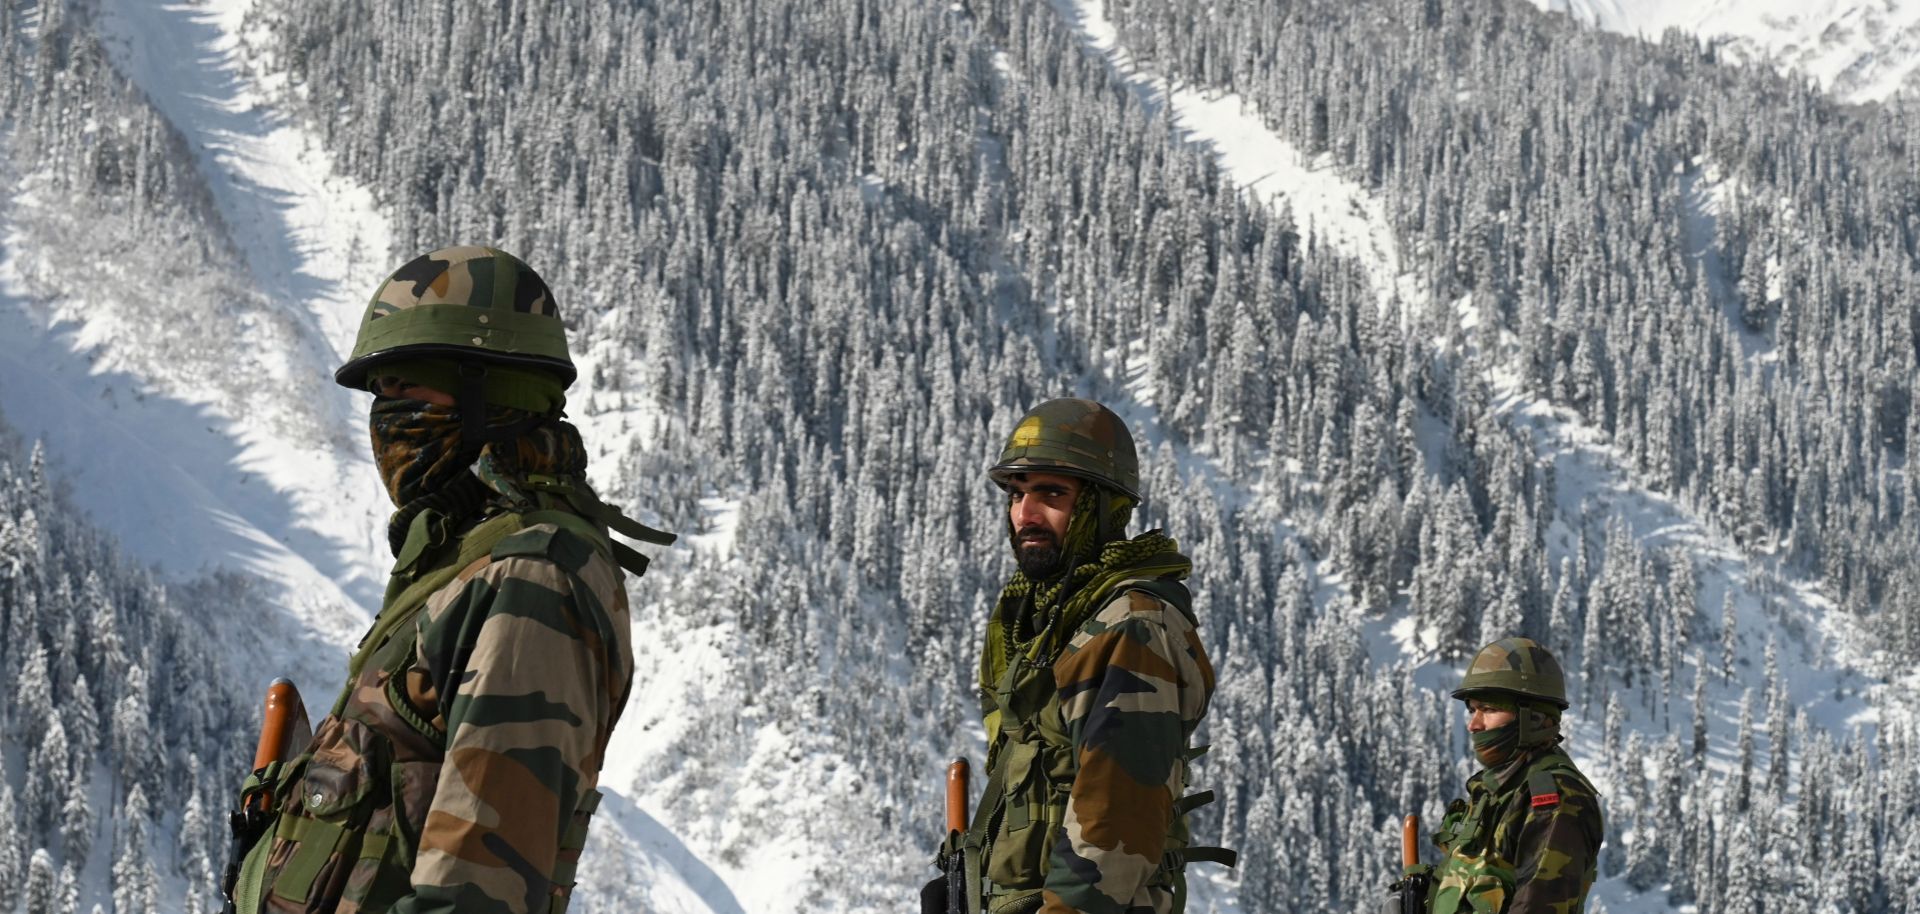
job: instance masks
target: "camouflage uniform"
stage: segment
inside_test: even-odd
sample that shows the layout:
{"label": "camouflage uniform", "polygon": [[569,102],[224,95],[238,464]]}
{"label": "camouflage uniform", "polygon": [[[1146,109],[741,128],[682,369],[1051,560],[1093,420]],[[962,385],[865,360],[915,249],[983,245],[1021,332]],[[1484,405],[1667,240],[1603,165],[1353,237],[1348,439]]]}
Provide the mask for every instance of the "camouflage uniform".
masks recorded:
{"label": "camouflage uniform", "polygon": [[1162,914],[1176,910],[1175,887],[1163,853],[1185,842],[1186,818],[1173,807],[1187,789],[1188,741],[1202,719],[1216,682],[1189,611],[1139,589],[1122,592],[1076,633],[1065,651],[1051,666],[1061,724],[1069,738],[1065,744],[1075,768],[1061,822],[1053,829],[1044,881],[1045,911],[1051,914],[1151,911]]}
{"label": "camouflage uniform", "polygon": [[1110,539],[1123,529],[1138,487],[1132,444],[1117,416],[1089,401],[1061,400],[1041,405],[1020,424],[993,473],[997,480],[1023,472],[1059,472],[1087,479],[1067,539],[1070,553],[1077,535],[1092,539],[1084,560],[1065,576],[1067,593],[1053,594],[1051,614],[1031,595],[1011,586],[990,620],[981,671],[990,781],[968,836],[971,911],[1104,914],[1179,911],[1184,905],[1184,860],[1228,858],[1216,849],[1189,848],[1185,812],[1195,804],[1185,797],[1191,739],[1216,685],[1182,579],[1191,565],[1158,530],[1133,539]]}
{"label": "camouflage uniform", "polygon": [[344,706],[319,726],[307,758],[295,762],[262,879],[266,911],[524,912],[545,910],[558,886],[551,884],[567,829],[590,813],[604,748],[626,699],[632,664],[627,605],[619,569],[584,537],[548,522],[523,528],[457,569],[452,580],[435,590],[404,633],[373,653],[347,694]]}
{"label": "camouflage uniform", "polygon": [[[271,832],[248,855],[234,896],[240,912],[538,912],[565,907],[609,736],[627,700],[633,667],[622,567],[644,568],[606,535],[606,523],[635,536],[634,525],[598,502],[578,475],[585,463],[570,425],[507,422],[516,437],[492,439],[477,476],[464,470],[471,457],[452,459],[452,481],[401,506],[393,533],[397,559],[380,614],[350,665],[347,687],[303,754],[286,766],[273,789],[279,814]],[[491,249],[461,248],[435,252],[404,267],[375,294],[353,359],[341,371],[342,383],[364,384],[369,373],[420,358],[470,357],[488,329],[510,328],[507,352],[478,351],[486,370],[550,372],[528,389],[560,388],[572,377],[571,365],[542,364],[565,356],[564,339],[546,287],[521,262]],[[415,479],[402,451],[416,443],[400,437],[382,442],[376,425],[376,451],[397,504]],[[464,414],[495,413],[502,389],[469,363],[460,366]],[[447,413],[414,427],[424,435],[451,435],[456,448],[473,445],[465,415]],[[528,472],[529,452],[552,440],[569,441],[553,474]],[[444,318],[395,334],[389,322],[438,309]]]}
{"label": "camouflage uniform", "polygon": [[1511,757],[1476,774],[1468,783],[1468,799],[1453,801],[1434,841],[1447,856],[1433,868],[1432,914],[1577,914],[1596,876],[1596,862],[1605,831],[1599,794],[1558,746],[1557,717],[1565,705],[1563,676],[1550,653],[1529,639],[1507,638],[1487,646],[1476,658],[1455,697],[1512,702],[1517,713],[1518,745]]}

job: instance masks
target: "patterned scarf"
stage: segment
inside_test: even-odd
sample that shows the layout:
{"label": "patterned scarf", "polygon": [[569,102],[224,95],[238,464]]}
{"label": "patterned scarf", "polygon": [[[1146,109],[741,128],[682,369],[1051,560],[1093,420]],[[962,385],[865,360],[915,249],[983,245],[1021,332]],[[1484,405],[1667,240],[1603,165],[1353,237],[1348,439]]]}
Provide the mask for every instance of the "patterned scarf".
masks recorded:
{"label": "patterned scarf", "polygon": [[[1102,607],[1121,581],[1137,578],[1186,578],[1191,571],[1190,559],[1179,553],[1177,543],[1158,529],[1131,539],[1101,540],[1101,531],[1121,532],[1132,515],[1133,500],[1095,485],[1084,486],[1074,505],[1063,544],[1065,572],[1038,582],[1018,570],[1004,588],[990,619],[980,667],[981,689],[992,690],[1006,670],[1015,650],[1048,660],[1056,657],[1077,630]],[[1015,532],[1009,523],[1008,540],[1015,543]]]}
{"label": "patterned scarf", "polygon": [[374,457],[386,489],[394,505],[401,508],[421,497],[443,488],[470,465],[473,455],[468,454],[463,461],[459,435],[460,415],[457,409],[433,404],[420,400],[376,397],[371,407],[370,428]]}
{"label": "patterned scarf", "polygon": [[[511,441],[488,445],[475,468],[481,479],[494,489],[506,495],[513,487],[512,480],[530,475],[584,478],[587,464],[587,454],[581,435],[575,426],[556,418],[542,424]],[[504,410],[524,419],[529,414]]]}
{"label": "patterned scarf", "polygon": [[[510,441],[477,450],[461,445],[459,409],[415,400],[375,398],[370,419],[374,455],[382,480],[397,509],[389,520],[389,546],[398,556],[414,517],[426,510],[436,510],[457,521],[476,514],[495,493],[509,491],[504,481],[530,473],[557,476],[583,476],[587,455],[577,428],[555,417]],[[527,421],[537,414],[515,409],[488,406],[487,426],[503,427]]]}

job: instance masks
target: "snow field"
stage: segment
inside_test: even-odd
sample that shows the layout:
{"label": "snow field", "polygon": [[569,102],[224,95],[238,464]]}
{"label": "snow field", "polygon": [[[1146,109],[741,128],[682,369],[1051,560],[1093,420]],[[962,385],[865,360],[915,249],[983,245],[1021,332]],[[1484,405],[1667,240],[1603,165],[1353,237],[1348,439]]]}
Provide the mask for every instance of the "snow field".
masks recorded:
{"label": "snow field", "polygon": [[1920,4],[1908,0],[1534,0],[1543,9],[1567,14],[1582,24],[1657,41],[1667,29],[1678,28],[1719,43],[1739,59],[1766,60],[1803,73],[1840,98],[1861,103],[1886,100],[1897,93],[1914,91],[1920,67]]}

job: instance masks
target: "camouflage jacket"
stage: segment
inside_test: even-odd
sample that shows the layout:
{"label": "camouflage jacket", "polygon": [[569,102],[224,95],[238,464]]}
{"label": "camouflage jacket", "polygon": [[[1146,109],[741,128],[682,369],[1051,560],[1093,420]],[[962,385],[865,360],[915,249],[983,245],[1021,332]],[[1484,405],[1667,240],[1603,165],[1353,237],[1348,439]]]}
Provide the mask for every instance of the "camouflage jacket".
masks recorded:
{"label": "camouflage jacket", "polygon": [[982,906],[988,911],[1025,908],[1038,893],[1045,914],[1117,914],[1148,911],[1164,914],[1175,910],[1177,872],[1163,865],[1163,852],[1186,840],[1185,818],[1175,806],[1186,785],[1188,740],[1203,716],[1216,680],[1189,613],[1141,590],[1122,590],[1075,633],[1058,657],[1013,663],[988,701],[998,709],[999,738],[990,749],[989,770],[1000,767],[1003,808],[988,830],[992,839],[981,871],[993,888]]}
{"label": "camouflage jacket", "polygon": [[[510,533],[476,558],[450,547],[428,564],[453,573],[452,580],[432,591],[421,610],[370,653],[339,705],[317,728],[311,748],[291,766],[259,881],[264,912],[521,914],[546,911],[568,890],[609,735],[623,707],[633,673],[628,612],[620,568],[582,535],[548,522],[523,527],[501,517]],[[394,609],[396,590],[391,587],[383,614]]]}
{"label": "camouflage jacket", "polygon": [[1468,781],[1469,800],[1454,800],[1435,840],[1447,856],[1435,867],[1431,914],[1578,914],[1596,875],[1597,856],[1605,833],[1599,795],[1563,751],[1556,747],[1529,752],[1498,768],[1484,770]]}

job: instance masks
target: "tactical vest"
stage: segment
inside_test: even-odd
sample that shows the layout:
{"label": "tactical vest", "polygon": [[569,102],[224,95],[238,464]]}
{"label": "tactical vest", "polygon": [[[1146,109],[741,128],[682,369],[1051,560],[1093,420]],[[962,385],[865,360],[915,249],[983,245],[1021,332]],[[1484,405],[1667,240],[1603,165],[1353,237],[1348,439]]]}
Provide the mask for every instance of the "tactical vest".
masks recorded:
{"label": "tactical vest", "polygon": [[1470,800],[1453,800],[1433,840],[1446,852],[1446,857],[1433,867],[1429,907],[1431,914],[1456,914],[1469,911],[1479,914],[1501,914],[1517,890],[1517,861],[1509,859],[1531,807],[1551,805],[1560,799],[1555,775],[1566,776],[1597,797],[1597,793],[1564,752],[1556,748],[1541,753],[1503,787],[1473,791]]}
{"label": "tactical vest", "polygon": [[[277,819],[244,857],[233,898],[237,914],[267,914],[386,911],[412,891],[411,877],[419,835],[409,833],[411,823],[425,820],[441,772],[447,736],[404,695],[406,675],[413,665],[418,629],[411,623],[433,594],[462,577],[461,571],[544,547],[552,538],[507,540],[525,529],[548,523],[579,538],[635,576],[645,573],[646,558],[607,536],[606,526],[643,541],[668,544],[674,537],[633,522],[566,480],[536,476],[521,481],[536,493],[530,510],[493,515],[458,537],[448,535],[443,519],[428,511],[416,517],[398,557],[380,613],[350,662],[347,684],[307,749],[284,765],[274,765],[250,778],[242,792],[271,791]],[[560,844],[554,872],[546,874],[554,890],[547,912],[565,914],[588,824],[603,795],[591,789],[580,798]]]}
{"label": "tactical vest", "polygon": [[[1064,823],[1078,764],[1062,715],[1052,665],[1056,658],[1040,656],[1048,640],[1044,632],[1016,651],[998,682],[982,697],[989,728],[988,781],[962,846],[966,864],[969,914],[1021,914],[1039,909],[1043,902],[1042,892],[1054,838]],[[1164,888],[1174,897],[1173,913],[1183,910],[1186,893],[1184,866],[1189,859],[1233,864],[1235,853],[1221,848],[1191,847],[1185,813],[1214,799],[1209,791],[1176,800],[1161,865],[1146,885]],[[1107,600],[1134,590],[1142,591],[1192,617],[1190,596],[1184,585],[1174,580],[1140,580],[1122,581]],[[1186,765],[1206,750],[1185,746],[1173,789],[1176,796],[1184,789]]]}

